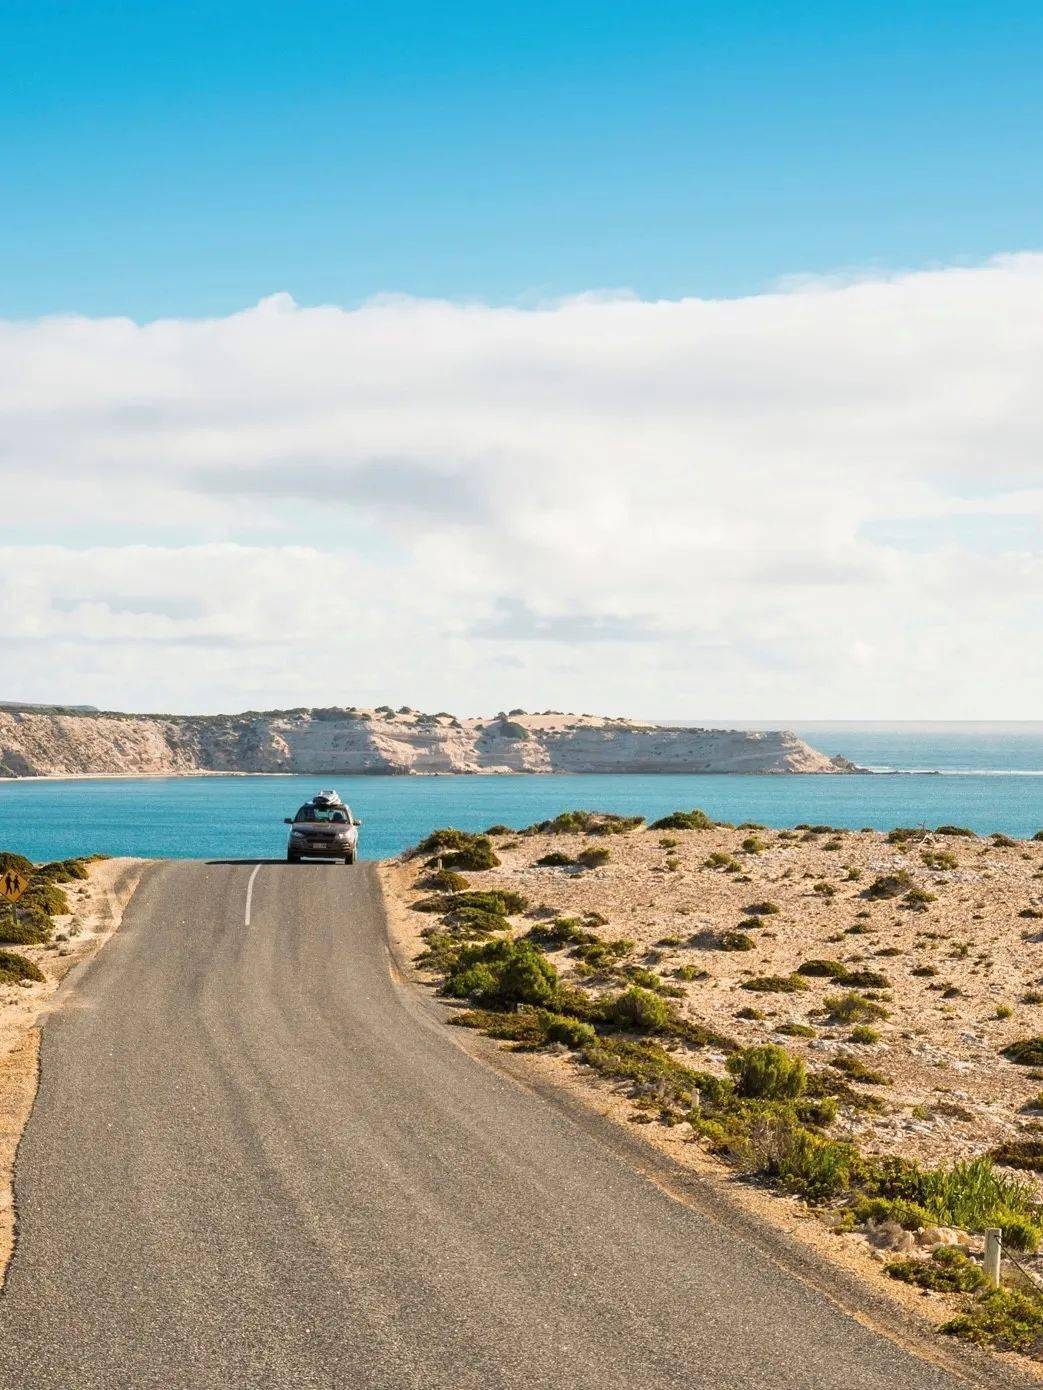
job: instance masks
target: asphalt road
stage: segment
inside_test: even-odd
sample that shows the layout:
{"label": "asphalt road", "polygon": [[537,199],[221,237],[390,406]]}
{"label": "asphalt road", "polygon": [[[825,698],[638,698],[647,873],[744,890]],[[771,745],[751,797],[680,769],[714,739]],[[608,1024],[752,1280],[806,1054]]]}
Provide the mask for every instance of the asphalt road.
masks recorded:
{"label": "asphalt road", "polygon": [[226,1390],[230,1387],[461,1390],[643,1390],[694,1387],[735,1390],[950,1390],[963,1383],[854,1320],[714,1217],[680,1205],[564,1112],[462,1051],[428,1005],[390,977],[378,885],[370,867],[264,865],[256,871],[247,925],[246,901],[253,865],[161,864],[148,873],[115,937],[80,976],[67,1003],[44,1027],[41,1088],[16,1161],[18,1245],[0,1307],[0,1384],[7,1390]]}

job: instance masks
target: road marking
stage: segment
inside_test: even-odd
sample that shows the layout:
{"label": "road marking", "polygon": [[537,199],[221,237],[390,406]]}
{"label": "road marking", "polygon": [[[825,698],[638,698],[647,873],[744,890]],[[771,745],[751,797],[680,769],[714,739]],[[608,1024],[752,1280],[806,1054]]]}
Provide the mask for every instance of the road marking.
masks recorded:
{"label": "road marking", "polygon": [[253,870],[249,879],[246,898],[244,924],[248,928],[251,924],[251,912],[252,898],[255,880],[262,865],[258,864]]}

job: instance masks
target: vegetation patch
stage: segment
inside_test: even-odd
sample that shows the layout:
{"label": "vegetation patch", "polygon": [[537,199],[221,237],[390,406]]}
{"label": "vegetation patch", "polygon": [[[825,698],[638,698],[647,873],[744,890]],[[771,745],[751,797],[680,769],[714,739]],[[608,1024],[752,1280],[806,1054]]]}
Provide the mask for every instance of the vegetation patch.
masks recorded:
{"label": "vegetation patch", "polygon": [[754,977],[742,983],[742,988],[750,991],[768,993],[791,993],[807,990],[809,986],[804,978],[795,973],[786,976],[776,975],[766,975]]}
{"label": "vegetation patch", "polygon": [[0,983],[17,983],[21,981],[42,982],[45,978],[44,974],[35,963],[15,952],[6,950],[0,950]]}
{"label": "vegetation patch", "polygon": [[1015,1351],[1037,1356],[1043,1348],[1043,1301],[1038,1297],[1015,1289],[1004,1288],[989,1290],[980,1294],[971,1307],[942,1325],[941,1331],[981,1346],[993,1347],[1001,1351]]}
{"label": "vegetation patch", "polygon": [[650,828],[654,830],[707,830],[715,828],[715,822],[700,809],[696,808],[689,811],[677,810],[653,822]]}
{"label": "vegetation patch", "polygon": [[564,833],[579,833],[598,836],[628,833],[639,828],[644,822],[644,818],[639,816],[630,817],[604,812],[594,812],[583,810],[561,812],[554,819],[538,822],[530,826],[522,833],[531,835],[541,833],[559,834]]}
{"label": "vegetation patch", "polygon": [[884,1271],[894,1278],[923,1289],[939,1292],[972,1292],[984,1287],[986,1279],[982,1269],[957,1246],[943,1246],[936,1249],[929,1259],[905,1259],[888,1262]]}

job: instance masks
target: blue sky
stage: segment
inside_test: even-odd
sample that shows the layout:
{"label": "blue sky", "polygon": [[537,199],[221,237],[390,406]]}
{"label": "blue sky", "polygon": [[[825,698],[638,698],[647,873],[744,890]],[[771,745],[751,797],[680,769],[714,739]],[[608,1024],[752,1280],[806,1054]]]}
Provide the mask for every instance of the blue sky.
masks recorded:
{"label": "blue sky", "polygon": [[5,0],[0,5],[0,622],[7,661],[0,698],[194,711],[368,702],[486,713],[511,706],[748,719],[1034,718],[1043,703],[1043,190],[1040,172],[1042,5],[937,3],[523,4],[135,3]]}
{"label": "blue sky", "polygon": [[1037,3],[797,4],[482,4],[180,3],[118,4],[7,0],[0,11],[0,129],[3,145],[0,316],[17,317],[62,311],[135,316],[223,314],[285,289],[300,303],[357,303],[380,291],[522,303],[599,288],[630,288],[643,298],[747,294],[799,272],[977,263],[998,251],[1034,248],[1043,240],[1043,182],[1038,178],[1043,10]]}

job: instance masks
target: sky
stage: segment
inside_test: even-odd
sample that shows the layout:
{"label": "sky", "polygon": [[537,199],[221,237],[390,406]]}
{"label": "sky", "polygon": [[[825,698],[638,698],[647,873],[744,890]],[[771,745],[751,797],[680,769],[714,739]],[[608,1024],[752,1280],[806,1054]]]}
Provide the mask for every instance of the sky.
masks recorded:
{"label": "sky", "polygon": [[0,698],[188,711],[384,701],[473,713],[520,705],[690,718],[724,711],[746,719],[1034,718],[1043,698],[1043,181],[1039,180],[1041,7],[1027,4],[527,4],[112,4],[10,0],[0,10],[0,610],[6,656]]}

